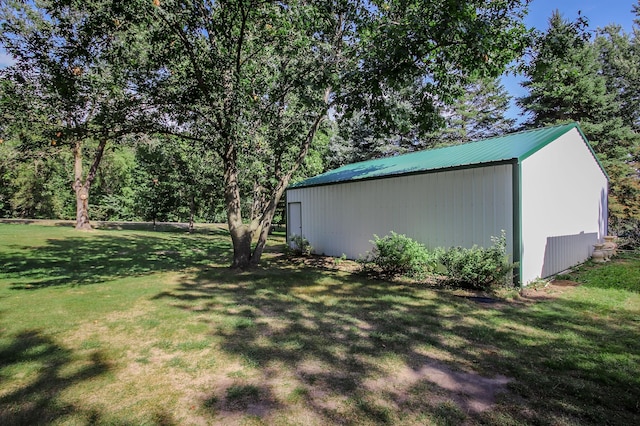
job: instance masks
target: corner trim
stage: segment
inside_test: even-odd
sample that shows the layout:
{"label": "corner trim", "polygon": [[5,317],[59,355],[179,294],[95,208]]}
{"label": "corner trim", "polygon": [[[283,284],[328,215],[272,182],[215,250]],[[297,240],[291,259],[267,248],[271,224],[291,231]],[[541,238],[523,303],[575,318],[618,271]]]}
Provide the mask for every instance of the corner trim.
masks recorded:
{"label": "corner trim", "polygon": [[522,172],[521,167],[521,162],[516,160],[512,164],[512,211],[513,233],[512,237],[513,251],[513,262],[519,264],[514,270],[514,283],[522,287],[522,266],[521,262],[522,258],[522,201],[521,197],[522,193],[522,188],[521,184],[522,180],[521,176]]}

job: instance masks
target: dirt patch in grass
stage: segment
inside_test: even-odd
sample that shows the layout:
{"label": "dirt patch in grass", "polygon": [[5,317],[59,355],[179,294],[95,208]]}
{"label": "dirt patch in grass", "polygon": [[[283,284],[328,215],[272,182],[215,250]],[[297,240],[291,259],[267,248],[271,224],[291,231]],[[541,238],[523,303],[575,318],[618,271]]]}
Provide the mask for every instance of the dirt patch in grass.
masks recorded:
{"label": "dirt patch in grass", "polygon": [[289,256],[281,255],[275,260],[298,265],[303,265],[307,267],[328,270],[340,271],[344,272],[355,273],[361,271],[361,266],[358,262],[351,260],[318,255],[302,256]]}
{"label": "dirt patch in grass", "polygon": [[519,300],[527,302],[533,302],[556,299],[575,289],[580,283],[568,280],[554,280],[540,286],[534,285],[528,287],[524,287],[520,292]]}
{"label": "dirt patch in grass", "polygon": [[[301,266],[329,271],[336,271],[353,274],[368,275],[362,273],[362,265],[356,261],[352,260],[320,255],[300,256],[294,256],[280,255],[273,258],[276,263],[293,265],[298,267]],[[375,278],[382,278],[386,281],[400,284],[417,285],[432,287],[443,287],[446,283],[446,277],[442,276],[433,276],[429,275],[420,279],[415,279],[404,276],[398,276],[372,277]]]}
{"label": "dirt patch in grass", "polygon": [[478,414],[490,409],[496,404],[496,395],[506,392],[506,385],[513,380],[499,374],[493,378],[484,377],[474,372],[454,371],[444,364],[436,361],[431,361],[416,368],[404,366],[392,375],[373,380],[365,381],[364,385],[367,389],[375,394],[386,393],[394,395],[394,399],[399,402],[407,401],[410,395],[410,390],[421,382],[429,382],[435,385],[443,393],[440,399],[442,403],[452,399],[464,412]]}

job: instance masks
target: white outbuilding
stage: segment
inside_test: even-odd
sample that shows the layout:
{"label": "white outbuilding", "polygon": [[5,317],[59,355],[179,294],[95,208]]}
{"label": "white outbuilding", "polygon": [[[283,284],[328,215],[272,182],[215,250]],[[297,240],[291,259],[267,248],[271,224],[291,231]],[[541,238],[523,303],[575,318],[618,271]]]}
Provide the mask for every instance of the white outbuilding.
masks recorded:
{"label": "white outbuilding", "polygon": [[523,284],[558,273],[589,258],[595,245],[607,234],[608,177],[577,123],[520,132],[466,144],[350,164],[292,185],[287,190],[287,239],[297,235],[307,239],[316,253],[357,259],[371,250],[374,235],[383,236],[393,231],[410,237],[430,247],[487,247],[492,244],[491,237],[506,232],[508,252],[514,262],[519,262],[518,280]]}

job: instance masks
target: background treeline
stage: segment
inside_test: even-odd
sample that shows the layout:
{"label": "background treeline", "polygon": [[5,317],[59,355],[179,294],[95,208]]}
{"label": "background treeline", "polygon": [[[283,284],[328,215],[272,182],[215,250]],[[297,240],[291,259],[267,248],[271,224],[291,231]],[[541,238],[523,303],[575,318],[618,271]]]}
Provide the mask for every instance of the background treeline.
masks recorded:
{"label": "background treeline", "polygon": [[[367,109],[328,107],[327,120],[314,122],[313,134],[301,128],[295,130],[298,135],[314,134],[310,144],[301,146],[302,157],[292,150],[284,132],[297,126],[287,112],[310,117],[315,105],[304,100],[308,90],[322,91],[308,83],[288,101],[287,107],[262,112],[260,118],[248,117],[247,122],[259,123],[248,130],[252,145],[238,144],[238,152],[245,156],[230,167],[223,147],[211,150],[211,142],[193,127],[187,132],[168,131],[171,126],[157,127],[144,118],[158,113],[160,107],[144,111],[144,106],[127,103],[127,89],[112,96],[122,101],[101,105],[101,111],[116,123],[120,113],[128,118],[143,111],[134,121],[138,131],[120,128],[98,115],[83,136],[84,146],[62,143],[69,136],[57,120],[33,120],[19,113],[21,105],[38,103],[47,87],[35,85],[31,92],[20,91],[25,75],[13,69],[0,71],[0,217],[77,219],[83,176],[93,173],[88,203],[92,220],[226,222],[232,202],[229,187],[253,196],[242,199],[243,211],[266,211],[269,197],[278,199],[279,184],[313,175],[351,162],[444,145],[456,144],[533,127],[578,121],[610,177],[610,228],[612,233],[638,232],[640,220],[640,23],[637,19],[630,34],[615,25],[589,32],[584,16],[570,22],[555,12],[545,32],[528,32],[514,71],[522,75],[528,95],[515,100],[524,115],[520,125],[506,115],[512,100],[502,84],[490,72],[471,75],[446,87],[449,92],[431,95],[429,119],[416,127],[414,118],[424,112],[412,99],[424,95],[425,79],[407,78],[380,96],[386,104],[373,115]],[[132,78],[120,74],[119,67],[139,60],[114,49],[106,60],[112,67],[107,87],[116,87],[118,78]],[[199,124],[197,116],[162,117],[180,131]],[[286,179],[278,177],[280,163],[305,157]],[[175,90],[159,94],[163,87],[159,85],[149,92],[157,100],[186,95]],[[254,95],[237,109],[243,111],[275,94]],[[261,27],[277,46],[279,36],[269,24]],[[70,77],[80,79],[84,71],[69,62]],[[179,64],[165,73],[164,77],[181,78]],[[109,145],[101,143],[105,131],[90,130],[98,127],[109,130]],[[282,222],[282,212],[278,209],[269,224]],[[2,42],[8,47],[17,40],[6,35]],[[76,95],[71,92],[60,95],[63,101]],[[268,145],[282,137],[282,146]],[[138,91],[151,81],[142,79]],[[211,125],[218,133],[229,130]],[[640,10],[636,4],[632,13],[638,16]],[[92,52],[94,58],[108,51]],[[162,52],[172,58],[180,53]],[[193,76],[186,70],[185,81]],[[230,182],[229,172],[237,173]],[[4,19],[13,16],[5,10]],[[62,108],[54,101],[51,108]]]}
{"label": "background treeline", "polygon": [[[220,191],[220,166],[213,157],[187,143],[159,138],[146,140],[126,140],[116,146],[106,149],[93,186],[90,206],[91,218],[95,220],[138,221],[225,222],[225,214]],[[18,144],[6,140],[0,147],[0,216],[7,218],[63,219],[72,220],[76,218],[75,197],[71,185],[73,181],[73,170],[69,166],[74,160],[71,151],[53,146],[34,151],[23,151]],[[86,151],[96,150],[95,146],[88,145]]]}

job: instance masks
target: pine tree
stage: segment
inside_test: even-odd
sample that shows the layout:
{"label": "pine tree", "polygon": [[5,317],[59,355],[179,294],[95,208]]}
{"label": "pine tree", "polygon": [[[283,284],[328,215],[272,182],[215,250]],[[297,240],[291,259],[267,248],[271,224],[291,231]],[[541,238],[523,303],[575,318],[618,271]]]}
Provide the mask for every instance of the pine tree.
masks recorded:
{"label": "pine tree", "polygon": [[[599,55],[602,71],[609,93],[615,94],[617,103],[619,107],[618,114],[623,121],[625,126],[632,128],[637,136],[640,128],[640,30],[636,19],[632,34],[625,33],[619,25],[610,25],[601,30],[595,42]],[[621,155],[620,161],[614,162],[609,162],[608,171],[613,182],[612,188],[615,189],[615,197],[610,198],[610,212],[616,218],[623,218],[616,223],[618,231],[624,232],[625,228],[636,227],[640,226],[640,175],[638,171],[640,167],[640,145],[637,141],[631,144]],[[635,10],[637,15],[639,10],[637,6]]]}
{"label": "pine tree", "polygon": [[509,107],[510,97],[499,79],[483,78],[475,81],[465,86],[463,95],[452,103],[448,105],[441,105],[440,113],[445,123],[445,127],[434,132],[423,140],[423,146],[453,145],[487,138],[506,133],[513,128],[516,120],[506,117],[506,113]]}
{"label": "pine tree", "polygon": [[[462,96],[451,99],[447,105],[443,102],[436,103],[434,111],[435,120],[441,127],[422,135],[420,130],[408,124],[408,120],[402,121],[402,114],[395,114],[394,133],[381,133],[369,124],[361,114],[355,114],[337,124],[338,129],[332,136],[327,156],[329,169],[359,161],[396,155],[417,150],[435,147],[453,145],[486,138],[506,133],[513,128],[515,120],[506,117],[506,112],[509,106],[510,96],[498,79],[488,78],[479,78],[464,86],[460,91]],[[411,115],[411,106],[397,100],[395,107],[396,111],[407,111]]]}
{"label": "pine tree", "polygon": [[599,32],[595,42],[607,88],[610,93],[615,94],[620,107],[619,113],[625,124],[632,127],[637,131],[640,129],[640,46],[637,38],[640,34],[635,27],[632,35],[624,32],[621,26],[613,24],[607,26]]}

